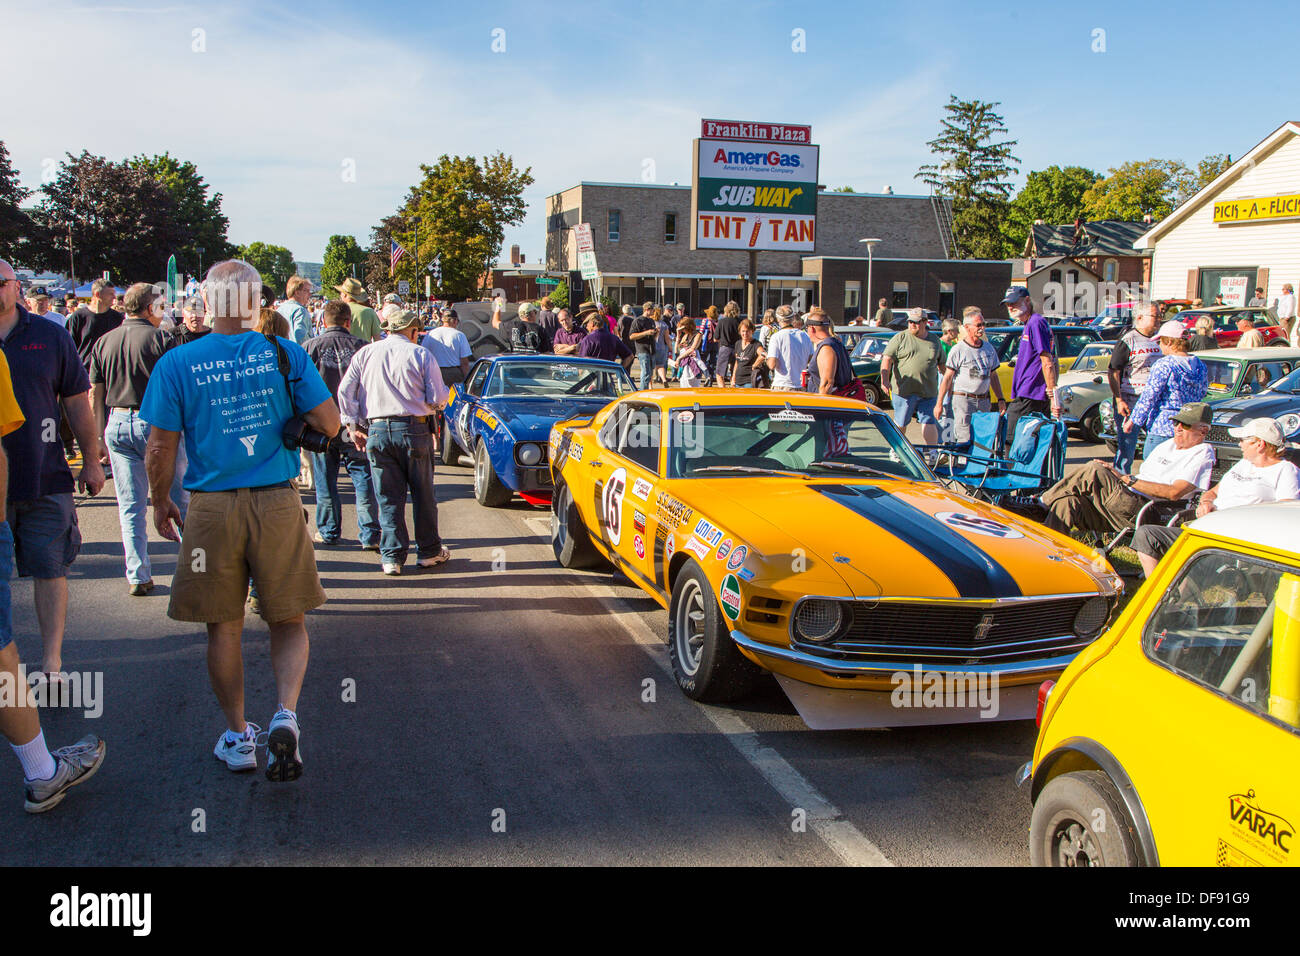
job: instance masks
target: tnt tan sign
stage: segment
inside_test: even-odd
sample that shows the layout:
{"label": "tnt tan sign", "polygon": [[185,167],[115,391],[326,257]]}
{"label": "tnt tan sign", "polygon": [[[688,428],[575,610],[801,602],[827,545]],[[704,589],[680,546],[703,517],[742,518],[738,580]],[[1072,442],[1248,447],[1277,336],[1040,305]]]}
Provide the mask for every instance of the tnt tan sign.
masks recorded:
{"label": "tnt tan sign", "polygon": [[1300,194],[1284,195],[1283,196],[1230,200],[1214,203],[1213,222],[1230,224],[1235,223],[1255,222],[1289,218],[1300,218]]}

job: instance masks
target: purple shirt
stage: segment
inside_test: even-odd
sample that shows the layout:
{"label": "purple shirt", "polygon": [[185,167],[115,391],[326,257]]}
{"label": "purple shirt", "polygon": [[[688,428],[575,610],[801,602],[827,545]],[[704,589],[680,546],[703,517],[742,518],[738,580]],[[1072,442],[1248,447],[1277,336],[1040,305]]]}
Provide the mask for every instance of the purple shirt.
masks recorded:
{"label": "purple shirt", "polygon": [[575,325],[571,331],[567,331],[561,326],[557,326],[553,335],[553,345],[567,345],[578,344],[582,342],[586,336],[586,331]]}
{"label": "purple shirt", "polygon": [[1,344],[10,369],[14,394],[26,420],[23,426],[3,438],[3,447],[9,461],[8,501],[23,501],[74,491],[73,477],[65,459],[62,442],[42,440],[48,433],[56,436],[61,413],[58,400],[86,393],[90,387],[88,376],[71,337],[57,325],[16,306],[19,319],[9,335]]}
{"label": "purple shirt", "polygon": [[611,332],[598,328],[583,338],[578,354],[581,357],[589,357],[615,361],[620,361],[632,355],[631,351],[619,337]]}
{"label": "purple shirt", "polygon": [[1055,357],[1055,343],[1053,334],[1042,314],[1033,313],[1025,324],[1018,350],[1012,384],[1012,399],[1023,398],[1040,401],[1047,400],[1046,385],[1041,359],[1042,355],[1049,354]]}

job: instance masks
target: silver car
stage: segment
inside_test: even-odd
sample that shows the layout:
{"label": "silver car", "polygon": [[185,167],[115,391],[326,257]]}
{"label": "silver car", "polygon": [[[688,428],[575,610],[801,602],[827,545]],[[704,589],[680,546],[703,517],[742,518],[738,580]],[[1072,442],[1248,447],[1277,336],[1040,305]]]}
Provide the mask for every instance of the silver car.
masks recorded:
{"label": "silver car", "polygon": [[1061,374],[1058,381],[1057,395],[1063,408],[1063,421],[1077,428],[1082,438],[1091,444],[1103,441],[1100,413],[1101,402],[1111,398],[1108,376],[1109,363],[1114,346],[1114,342],[1095,342],[1083,347],[1070,370]]}

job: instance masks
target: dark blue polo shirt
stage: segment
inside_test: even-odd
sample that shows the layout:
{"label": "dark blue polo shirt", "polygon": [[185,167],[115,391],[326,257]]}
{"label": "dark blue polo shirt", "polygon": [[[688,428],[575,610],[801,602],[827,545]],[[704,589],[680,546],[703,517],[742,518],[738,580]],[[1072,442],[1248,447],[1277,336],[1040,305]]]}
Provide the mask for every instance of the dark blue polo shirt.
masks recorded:
{"label": "dark blue polo shirt", "polygon": [[64,457],[63,447],[59,437],[60,398],[79,395],[90,390],[89,379],[71,337],[65,329],[17,306],[19,318],[9,336],[0,343],[11,370],[14,392],[26,419],[22,427],[2,439],[9,466],[8,501],[24,501],[55,494],[71,493],[74,489],[73,477]]}

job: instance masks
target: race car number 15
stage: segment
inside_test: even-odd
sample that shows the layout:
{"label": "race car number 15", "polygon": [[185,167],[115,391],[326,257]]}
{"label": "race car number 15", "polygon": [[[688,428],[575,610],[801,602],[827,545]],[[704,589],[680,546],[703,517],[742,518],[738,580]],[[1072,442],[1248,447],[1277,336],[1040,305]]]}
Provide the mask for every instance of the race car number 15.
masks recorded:
{"label": "race car number 15", "polygon": [[612,473],[603,488],[602,495],[603,517],[610,544],[617,546],[621,538],[621,511],[627,483],[626,469],[620,468]]}

